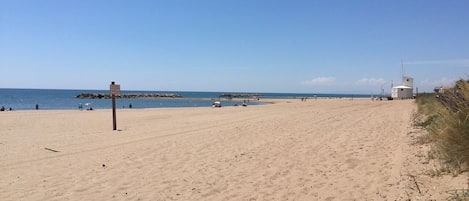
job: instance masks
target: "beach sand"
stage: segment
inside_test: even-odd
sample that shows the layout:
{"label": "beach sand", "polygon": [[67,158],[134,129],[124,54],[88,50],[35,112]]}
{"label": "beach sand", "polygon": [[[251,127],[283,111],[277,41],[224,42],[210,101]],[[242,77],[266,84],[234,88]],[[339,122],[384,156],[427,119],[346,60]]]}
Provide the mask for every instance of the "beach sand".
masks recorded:
{"label": "beach sand", "polygon": [[445,191],[467,187],[465,175],[457,177],[448,176],[433,178],[424,173],[432,166],[426,159],[424,146],[413,143],[421,131],[411,128],[412,113],[417,109],[412,100],[394,101],[372,101],[368,99],[323,99],[304,102],[297,100],[275,100],[276,104],[242,107],[150,109],[117,110],[117,131],[112,130],[112,110],[80,111],[17,111],[0,113],[0,200],[407,200],[445,199],[450,195]]}

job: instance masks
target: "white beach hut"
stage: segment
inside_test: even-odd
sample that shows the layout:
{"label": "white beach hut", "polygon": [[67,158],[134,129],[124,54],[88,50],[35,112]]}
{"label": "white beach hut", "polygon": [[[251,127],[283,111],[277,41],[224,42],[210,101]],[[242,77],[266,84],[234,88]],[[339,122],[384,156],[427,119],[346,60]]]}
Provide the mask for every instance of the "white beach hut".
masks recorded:
{"label": "white beach hut", "polygon": [[413,98],[413,79],[412,77],[402,76],[402,84],[403,85],[399,86],[392,87],[391,92],[391,97],[394,99],[406,99]]}
{"label": "white beach hut", "polygon": [[401,86],[397,86],[392,88],[392,90],[391,97],[395,99],[405,99],[412,98],[413,96],[413,88],[408,86],[404,86],[405,85]]}

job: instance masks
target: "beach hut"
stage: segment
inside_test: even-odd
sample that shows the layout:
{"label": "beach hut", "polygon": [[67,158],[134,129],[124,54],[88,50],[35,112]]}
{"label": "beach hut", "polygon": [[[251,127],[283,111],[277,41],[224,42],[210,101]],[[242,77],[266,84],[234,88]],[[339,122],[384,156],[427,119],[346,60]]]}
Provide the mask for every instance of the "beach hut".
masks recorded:
{"label": "beach hut", "polygon": [[413,79],[412,77],[402,76],[402,84],[403,85],[399,86],[392,87],[391,92],[391,97],[394,99],[406,99],[413,98]]}
{"label": "beach hut", "polygon": [[408,86],[404,86],[405,85],[401,86],[396,86],[392,88],[392,92],[391,94],[392,98],[397,99],[406,99],[413,98],[413,88]]}

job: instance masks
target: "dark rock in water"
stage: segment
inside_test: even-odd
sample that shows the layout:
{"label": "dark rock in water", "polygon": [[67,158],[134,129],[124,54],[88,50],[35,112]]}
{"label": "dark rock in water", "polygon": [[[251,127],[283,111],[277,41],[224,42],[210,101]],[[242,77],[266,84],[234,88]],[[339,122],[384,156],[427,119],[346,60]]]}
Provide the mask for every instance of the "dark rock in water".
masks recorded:
{"label": "dark rock in water", "polygon": [[[122,98],[126,99],[135,98],[181,98],[183,97],[177,94],[122,94],[115,97],[118,98]],[[76,98],[83,99],[110,99],[112,96],[110,94],[90,93],[84,93],[77,95]]]}
{"label": "dark rock in water", "polygon": [[221,98],[229,98],[227,99],[236,98],[251,98],[264,96],[261,94],[222,94],[218,96]]}

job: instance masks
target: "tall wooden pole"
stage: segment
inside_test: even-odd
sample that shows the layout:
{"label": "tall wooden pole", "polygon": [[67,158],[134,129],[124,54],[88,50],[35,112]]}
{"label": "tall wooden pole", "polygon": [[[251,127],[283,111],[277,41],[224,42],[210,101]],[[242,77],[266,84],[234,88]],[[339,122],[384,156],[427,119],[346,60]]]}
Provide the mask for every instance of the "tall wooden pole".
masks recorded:
{"label": "tall wooden pole", "polygon": [[[116,112],[116,95],[113,93],[111,94],[112,98],[112,105],[113,121],[113,130],[117,130]],[[115,82],[112,82],[111,85],[115,85]]]}

